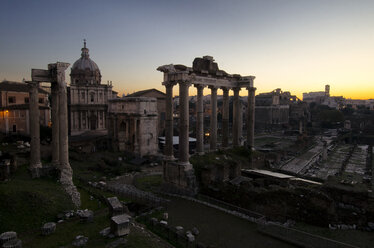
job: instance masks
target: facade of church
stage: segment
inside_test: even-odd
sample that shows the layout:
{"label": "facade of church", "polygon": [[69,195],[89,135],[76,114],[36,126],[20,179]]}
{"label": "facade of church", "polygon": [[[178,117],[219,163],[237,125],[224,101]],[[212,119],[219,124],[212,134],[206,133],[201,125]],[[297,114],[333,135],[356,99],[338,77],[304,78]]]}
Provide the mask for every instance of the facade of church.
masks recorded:
{"label": "facade of church", "polygon": [[69,132],[71,136],[84,134],[85,133],[105,133],[107,130],[107,123],[106,123],[108,108],[108,101],[113,98],[115,98],[115,94],[113,92],[111,83],[105,84],[101,84],[101,74],[99,68],[95,62],[89,58],[89,50],[86,46],[86,42],[84,42],[84,46],[81,50],[82,52],[81,56],[73,65],[71,69],[71,82],[68,90],[69,108]]}

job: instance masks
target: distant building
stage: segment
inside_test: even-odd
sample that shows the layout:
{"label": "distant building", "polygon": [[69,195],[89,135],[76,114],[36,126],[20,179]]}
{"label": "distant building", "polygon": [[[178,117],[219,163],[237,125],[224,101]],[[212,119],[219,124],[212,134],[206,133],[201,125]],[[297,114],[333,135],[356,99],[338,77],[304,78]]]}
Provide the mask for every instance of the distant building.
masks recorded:
{"label": "distant building", "polygon": [[256,96],[255,101],[255,117],[256,115],[255,121],[257,128],[266,128],[272,126],[287,125],[289,122],[289,115],[290,103],[296,102],[296,96],[291,95],[290,92],[282,92],[280,88],[273,91],[266,93],[262,93]]}
{"label": "distant building", "polygon": [[121,98],[109,100],[108,123],[108,135],[111,148],[116,151],[125,151],[139,156],[152,155],[156,154],[158,150],[157,123],[157,102],[156,98],[146,97],[124,97],[126,98]]}
{"label": "distant building", "polygon": [[165,98],[166,94],[158,90],[153,88],[154,89],[149,89],[135,92],[131,94],[127,95],[127,97],[147,97],[156,98],[157,100],[157,108],[158,118],[157,133],[159,136],[163,136],[164,134],[163,135],[165,128],[165,112],[166,114]]}
{"label": "distant building", "polygon": [[[0,83],[0,131],[4,133],[17,133],[26,135],[30,135],[29,110],[29,88],[28,84],[24,83],[16,82],[4,81]],[[39,101],[40,121],[40,125],[48,126],[50,121],[50,111],[48,99],[48,92],[40,88],[39,89]]]}
{"label": "distant building", "polygon": [[107,132],[107,122],[106,124],[108,105],[108,101],[116,96],[112,90],[112,86],[111,82],[107,84],[101,84],[101,73],[96,63],[89,58],[89,50],[86,46],[86,42],[84,42],[84,46],[81,50],[81,58],[74,63],[71,69],[71,81],[69,89],[68,87],[69,127],[69,132],[71,136],[83,134],[88,131],[94,132]]}
{"label": "distant building", "polygon": [[309,103],[314,103],[328,106],[331,108],[340,109],[345,105],[345,101],[344,97],[340,96],[330,96],[330,87],[329,85],[325,85],[325,91],[303,93],[303,101]]}

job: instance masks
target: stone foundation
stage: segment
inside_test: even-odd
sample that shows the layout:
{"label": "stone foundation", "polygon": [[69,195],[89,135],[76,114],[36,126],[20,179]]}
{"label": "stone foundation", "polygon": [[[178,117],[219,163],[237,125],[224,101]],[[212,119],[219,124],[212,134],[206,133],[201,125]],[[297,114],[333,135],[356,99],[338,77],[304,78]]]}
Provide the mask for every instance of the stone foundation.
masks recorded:
{"label": "stone foundation", "polygon": [[176,193],[186,195],[196,195],[198,190],[196,182],[196,178],[194,172],[194,170],[191,164],[182,164],[178,162],[170,161],[163,161],[164,179],[164,184],[163,189],[168,192]]}

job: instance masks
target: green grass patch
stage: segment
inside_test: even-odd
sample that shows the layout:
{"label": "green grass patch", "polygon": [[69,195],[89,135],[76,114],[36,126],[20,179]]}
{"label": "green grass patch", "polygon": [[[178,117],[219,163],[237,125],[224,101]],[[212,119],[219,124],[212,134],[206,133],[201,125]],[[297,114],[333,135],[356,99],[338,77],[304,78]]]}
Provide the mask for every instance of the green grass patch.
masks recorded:
{"label": "green grass patch", "polygon": [[152,191],[160,187],[163,181],[162,176],[163,175],[146,175],[144,176],[140,176],[135,178],[134,185],[138,188],[145,191]]}
{"label": "green grass patch", "polygon": [[56,179],[48,178],[33,180],[30,177],[27,172],[26,166],[20,166],[17,171],[16,175],[9,181],[0,183],[0,233],[3,232],[12,230],[18,232],[24,232],[31,229],[40,228],[43,223],[48,222],[55,219],[57,213],[74,208],[69,196],[65,193],[60,184],[56,183]]}

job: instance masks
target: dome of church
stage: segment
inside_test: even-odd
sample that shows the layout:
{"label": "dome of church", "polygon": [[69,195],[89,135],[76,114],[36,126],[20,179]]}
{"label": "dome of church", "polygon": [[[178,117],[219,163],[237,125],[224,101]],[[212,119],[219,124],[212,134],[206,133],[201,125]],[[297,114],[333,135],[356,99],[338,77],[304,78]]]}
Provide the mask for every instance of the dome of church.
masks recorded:
{"label": "dome of church", "polygon": [[80,50],[82,51],[81,56],[73,65],[71,69],[71,82],[77,84],[100,84],[101,78],[101,74],[99,68],[95,62],[89,58],[89,50],[86,46],[86,41],[84,41],[84,47]]}

